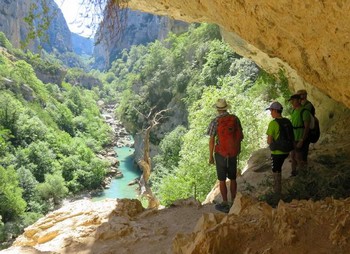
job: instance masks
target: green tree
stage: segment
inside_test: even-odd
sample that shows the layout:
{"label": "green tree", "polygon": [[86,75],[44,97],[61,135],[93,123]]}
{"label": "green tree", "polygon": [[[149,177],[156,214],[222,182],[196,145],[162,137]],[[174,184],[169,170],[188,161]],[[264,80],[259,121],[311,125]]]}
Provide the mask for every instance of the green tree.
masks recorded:
{"label": "green tree", "polygon": [[57,173],[51,174],[46,174],[45,176],[45,180],[44,182],[37,185],[37,187],[38,195],[41,197],[45,200],[52,200],[54,205],[58,205],[62,199],[63,198],[67,195],[68,191],[68,189],[65,185],[65,183],[64,179],[61,174],[56,172]]}
{"label": "green tree", "polygon": [[18,185],[18,180],[16,172],[13,167],[4,168],[0,165],[0,180],[1,178],[0,185],[0,215],[3,219],[4,222],[11,220],[24,213],[26,206],[26,202],[22,198],[22,189]]}
{"label": "green tree", "polygon": [[212,119],[216,116],[216,112],[213,106],[218,98],[224,97],[229,101],[232,107],[233,113],[239,117],[243,126],[244,138],[242,145],[242,151],[239,157],[239,170],[242,170],[244,163],[248,158],[251,152],[261,147],[265,144],[264,133],[265,133],[269,117],[265,112],[266,102],[259,98],[254,98],[250,96],[249,85],[242,83],[238,78],[227,77],[219,81],[220,90],[213,86],[205,88],[201,99],[195,102],[189,110],[189,130],[184,136],[184,142],[181,148],[179,166],[170,174],[165,176],[162,181],[158,186],[158,194],[162,202],[167,205],[176,200],[193,196],[202,201],[210,191],[216,181],[216,173],[215,168],[208,164],[208,142],[209,138],[206,134],[210,119]]}
{"label": "green tree", "polygon": [[154,157],[153,162],[155,166],[151,175],[150,180],[153,189],[156,194],[158,191],[158,186],[162,185],[163,178],[167,177],[169,174],[170,178],[174,171],[178,166],[180,158],[180,152],[182,147],[183,141],[183,137],[187,131],[185,127],[181,126],[178,126],[161,141],[159,145],[160,153]]}
{"label": "green tree", "polygon": [[67,105],[71,112],[76,116],[81,114],[83,110],[83,105],[81,93],[77,87],[73,87],[69,92],[67,95]]}
{"label": "green tree", "polygon": [[7,141],[9,140],[11,136],[10,135],[10,131],[7,129],[3,129],[1,125],[0,126],[0,157],[4,155],[9,149],[10,143]]}
{"label": "green tree", "polygon": [[72,136],[76,135],[75,134],[74,132],[73,121],[73,115],[69,108],[66,105],[55,102],[47,104],[47,110],[52,118],[53,118],[58,127],[62,130],[67,132],[68,133]]}
{"label": "green tree", "polygon": [[17,145],[18,143],[16,136],[17,134],[18,126],[17,122],[20,114],[21,111],[22,113],[22,108],[20,104],[15,99],[15,98],[7,93],[2,93],[4,94],[0,94],[0,126],[10,131],[10,137],[11,137],[10,141],[14,143],[14,145]]}
{"label": "green tree", "polygon": [[48,131],[46,125],[36,116],[34,112],[28,110],[19,115],[16,126],[17,132],[17,142],[22,146],[26,146],[37,140],[44,140],[45,136]]}
{"label": "green tree", "polygon": [[56,155],[54,153],[51,149],[49,144],[45,141],[37,141],[39,142],[32,143],[27,147],[23,149],[17,150],[17,166],[19,167],[23,166],[29,168],[37,181],[41,183],[44,181],[44,175],[53,172],[55,169],[55,165],[54,160],[56,159]]}
{"label": "green tree", "polygon": [[222,77],[229,73],[231,63],[235,61],[235,57],[236,58],[240,57],[232,51],[228,44],[225,43],[218,40],[215,40],[210,43],[209,47],[209,51],[205,58],[206,62],[203,67],[201,75],[203,79],[205,85],[216,85],[218,80],[217,79],[218,77]]}
{"label": "green tree", "polygon": [[17,172],[19,180],[19,185],[23,190],[22,196],[25,201],[26,201],[29,206],[30,202],[31,201],[32,201],[36,194],[36,187],[38,183],[38,182],[33,175],[31,171],[23,166],[17,170]]}
{"label": "green tree", "polygon": [[2,32],[0,32],[0,46],[4,47],[9,50],[12,51],[13,47],[11,43],[7,38],[5,34]]}

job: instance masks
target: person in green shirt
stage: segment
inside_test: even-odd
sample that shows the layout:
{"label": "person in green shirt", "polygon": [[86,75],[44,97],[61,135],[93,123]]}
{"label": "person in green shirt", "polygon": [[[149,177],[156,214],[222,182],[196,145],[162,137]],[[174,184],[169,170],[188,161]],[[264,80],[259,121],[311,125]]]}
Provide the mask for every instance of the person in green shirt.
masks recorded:
{"label": "person in green shirt", "polygon": [[268,128],[266,132],[267,136],[267,143],[269,144],[271,151],[272,169],[274,180],[274,191],[278,198],[280,198],[282,186],[281,185],[281,173],[283,164],[285,160],[288,156],[289,152],[276,149],[271,146],[273,142],[277,141],[281,132],[280,128],[285,125],[281,125],[276,121],[282,121],[278,119],[283,119],[283,121],[287,121],[287,124],[291,125],[289,119],[282,117],[283,106],[278,102],[274,102],[265,110],[270,110],[271,115],[274,120],[269,123]]}
{"label": "person in green shirt", "polygon": [[295,149],[291,152],[292,166],[292,176],[296,176],[299,170],[307,170],[307,157],[309,149],[310,142],[308,137],[310,128],[311,114],[308,110],[303,110],[304,108],[301,103],[301,97],[299,94],[295,94],[290,97],[289,101],[292,105],[293,109],[291,116],[291,120],[293,127],[294,131]]}
{"label": "person in green shirt", "polygon": [[299,94],[301,98],[301,102],[302,106],[306,109],[314,116],[315,116],[315,108],[313,104],[307,99],[307,91],[303,89],[302,90],[298,90],[297,93],[298,94]]}

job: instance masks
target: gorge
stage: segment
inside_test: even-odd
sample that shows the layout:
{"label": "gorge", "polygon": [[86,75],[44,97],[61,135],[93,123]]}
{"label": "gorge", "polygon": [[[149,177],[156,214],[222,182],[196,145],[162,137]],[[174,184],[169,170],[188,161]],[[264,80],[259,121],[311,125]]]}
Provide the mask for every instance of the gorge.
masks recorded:
{"label": "gorge", "polygon": [[[117,200],[107,200],[98,204],[85,200],[78,201],[51,213],[26,229],[23,235],[17,238],[12,247],[0,253],[168,253],[271,253],[346,253],[349,248],[349,234],[350,226],[348,212],[350,208],[349,198],[339,200],[329,197],[320,201],[304,200],[287,203],[281,202],[274,208],[255,199],[261,190],[257,188],[251,195],[246,195],[248,187],[243,183],[248,182],[255,187],[268,176],[269,169],[268,150],[262,149],[252,154],[247,166],[247,171],[239,179],[240,192],[233,207],[228,215],[216,212],[211,204],[218,200],[218,190],[216,185],[203,204],[192,198],[175,202],[169,208],[156,210],[145,210],[138,200],[121,199]],[[349,44],[349,4],[343,1],[323,1],[311,3],[299,3],[284,1],[222,1],[199,0],[197,1],[171,0],[131,0],[128,6],[134,9],[172,17],[176,19],[191,22],[208,22],[218,24],[225,39],[236,52],[255,61],[262,68],[273,73],[283,70],[289,80],[290,90],[307,89],[310,100],[314,102],[321,125],[322,135],[320,141],[312,147],[310,169],[326,170],[342,167],[348,170],[350,163],[350,140],[348,127],[350,123],[350,106],[349,73],[347,69],[350,57]],[[290,164],[286,163],[284,170],[286,176],[290,171]]]}

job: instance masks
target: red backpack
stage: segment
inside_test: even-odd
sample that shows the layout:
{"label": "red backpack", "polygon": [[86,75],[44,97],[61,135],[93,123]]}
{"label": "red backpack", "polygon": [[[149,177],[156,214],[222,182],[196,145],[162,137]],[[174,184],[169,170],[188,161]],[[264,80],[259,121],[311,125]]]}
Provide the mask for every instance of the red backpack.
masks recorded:
{"label": "red backpack", "polygon": [[243,134],[241,125],[239,119],[234,115],[225,115],[217,119],[218,123],[217,130],[217,135],[218,139],[215,148],[215,152],[225,157],[233,157],[237,156],[240,152],[240,144],[243,138]]}

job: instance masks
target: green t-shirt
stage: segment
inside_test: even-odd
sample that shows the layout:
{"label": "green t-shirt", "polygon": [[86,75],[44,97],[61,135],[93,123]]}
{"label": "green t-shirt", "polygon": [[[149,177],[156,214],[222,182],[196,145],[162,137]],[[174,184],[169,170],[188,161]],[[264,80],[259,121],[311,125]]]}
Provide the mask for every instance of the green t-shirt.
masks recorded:
{"label": "green t-shirt", "polygon": [[[268,128],[266,132],[266,134],[272,136],[273,140],[277,140],[280,134],[279,124],[274,120],[269,123]],[[272,149],[271,154],[288,154],[288,152],[283,152],[279,150],[273,150]]]}
{"label": "green t-shirt", "polygon": [[305,107],[301,107],[297,109],[294,109],[291,115],[291,122],[293,126],[294,133],[294,137],[295,141],[298,141],[302,139],[304,130],[304,122],[309,122],[310,124],[311,118],[311,113],[307,110],[305,109],[301,118],[301,112],[304,108]]}

